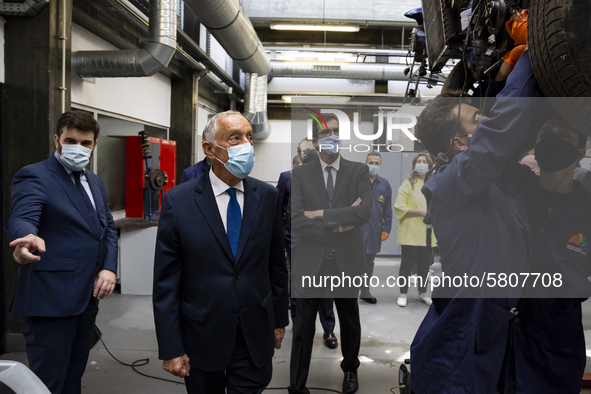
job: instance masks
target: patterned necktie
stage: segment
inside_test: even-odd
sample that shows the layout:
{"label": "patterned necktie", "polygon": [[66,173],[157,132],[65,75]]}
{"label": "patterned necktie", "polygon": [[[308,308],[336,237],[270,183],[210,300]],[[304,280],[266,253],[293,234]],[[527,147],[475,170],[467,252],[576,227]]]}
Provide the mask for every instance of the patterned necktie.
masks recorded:
{"label": "patterned necktie", "polygon": [[236,197],[236,188],[230,188],[226,190],[230,196],[230,200],[228,204],[227,213],[227,235],[231,248],[234,257],[236,260],[238,246],[240,237],[241,226],[242,220],[242,216],[239,204]]}
{"label": "patterned necktie", "polygon": [[88,194],[82,185],[80,179],[82,171],[73,171],[72,173],[74,176],[76,188],[80,196],[83,201],[86,208],[87,214],[89,216],[94,227],[93,229],[97,234],[101,234],[101,225],[97,216],[97,212],[93,206]]}
{"label": "patterned necktie", "polygon": [[329,199],[329,209],[332,205],[332,201],[334,190],[334,184],[332,171],[333,167],[331,166],[327,166],[325,170],[328,172],[327,183],[327,191]]}

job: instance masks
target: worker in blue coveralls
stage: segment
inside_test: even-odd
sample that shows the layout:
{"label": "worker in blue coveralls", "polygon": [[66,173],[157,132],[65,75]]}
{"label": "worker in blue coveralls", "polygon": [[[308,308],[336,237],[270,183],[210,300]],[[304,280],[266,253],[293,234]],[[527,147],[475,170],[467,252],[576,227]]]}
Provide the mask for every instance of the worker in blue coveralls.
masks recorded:
{"label": "worker in blue coveralls", "polygon": [[[483,119],[476,108],[462,102],[457,98],[437,97],[423,110],[416,127],[417,136],[428,150],[438,158],[438,168],[423,187],[441,255],[442,272],[451,277],[465,276],[484,278],[489,274],[527,273],[529,268],[529,227],[523,203],[511,176],[518,167],[518,155],[534,144],[537,133],[546,118],[542,115],[552,113],[543,99],[513,99],[517,97],[541,97],[526,49],[510,75],[491,112],[492,119]],[[503,369],[511,322],[515,319],[523,292],[522,288],[491,286],[449,286],[434,289],[433,302],[411,345],[412,390],[417,394],[434,393],[497,393]]]}
{"label": "worker in blue coveralls", "polygon": [[370,220],[361,226],[362,235],[365,248],[366,260],[367,286],[362,287],[359,298],[371,304],[377,303],[377,299],[372,295],[369,288],[370,280],[373,275],[374,267],[374,262],[376,255],[381,249],[381,243],[387,240],[391,231],[393,214],[392,211],[392,189],[388,180],[378,175],[381,165],[381,155],[376,152],[370,152],[366,158],[366,164],[369,168],[371,187],[372,200],[373,200]]}
{"label": "worker in blue coveralls", "polygon": [[591,253],[586,240],[591,237],[591,193],[578,181],[572,178],[578,162],[584,157],[587,136],[562,119],[554,119],[545,123],[539,132],[534,150],[540,170],[539,177],[525,165],[515,174],[516,183],[522,185],[521,190],[530,226],[531,242],[531,276],[541,274],[537,287],[530,281],[526,296],[512,325],[506,373],[503,379],[505,393],[538,393],[547,392],[567,394],[579,394],[586,363],[586,346],[583,327],[581,302],[591,296],[591,283],[587,278],[591,273]]}

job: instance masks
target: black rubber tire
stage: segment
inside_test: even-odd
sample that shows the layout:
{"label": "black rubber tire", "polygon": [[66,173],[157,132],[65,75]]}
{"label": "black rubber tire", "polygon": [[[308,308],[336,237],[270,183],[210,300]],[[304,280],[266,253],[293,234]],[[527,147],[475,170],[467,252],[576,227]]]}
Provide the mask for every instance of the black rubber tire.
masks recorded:
{"label": "black rubber tire", "polygon": [[588,0],[534,0],[530,5],[528,20],[528,35],[529,53],[535,76],[546,97],[569,97],[574,99],[552,100],[554,106],[561,115],[568,121],[572,123],[583,132],[591,136],[591,68],[591,30],[590,26],[591,14],[591,6]]}
{"label": "black rubber tire", "polygon": [[477,82],[472,73],[468,72],[468,80],[466,81],[464,65],[463,61],[461,59],[454,67],[446,79],[442,88],[442,93],[465,90],[463,91],[473,97],[484,97],[487,86],[486,82],[483,82],[481,86]]}

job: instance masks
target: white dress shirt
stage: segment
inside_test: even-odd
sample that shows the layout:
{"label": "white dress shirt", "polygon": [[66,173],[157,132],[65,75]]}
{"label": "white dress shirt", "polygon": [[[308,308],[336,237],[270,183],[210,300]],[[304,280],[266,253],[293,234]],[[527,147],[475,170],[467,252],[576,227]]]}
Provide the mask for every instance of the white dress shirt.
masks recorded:
{"label": "white dress shirt", "polygon": [[[336,180],[338,171],[340,167],[340,162],[341,156],[339,155],[335,161],[331,164],[330,164],[333,168],[331,170],[333,177],[333,188],[336,184]],[[325,187],[327,187],[328,179],[328,171],[326,171],[326,167],[329,166],[329,164],[326,164],[321,158],[320,160],[321,166],[323,174],[324,179]]]}
{"label": "white dress shirt", "polygon": [[[84,189],[88,195],[91,202],[96,212],[96,207],[94,199],[87,179],[85,175],[85,169],[83,169],[81,174],[80,177],[80,181]],[[76,183],[74,175],[72,173],[73,171],[67,168],[62,162],[60,156],[57,151],[56,152],[55,150],[54,155],[66,171],[74,184],[75,185]]]}
{"label": "white dress shirt", "polygon": [[[227,209],[231,198],[227,191],[230,187],[217,177],[212,168],[208,172],[213,191],[225,231],[227,232]],[[236,197],[239,204],[242,217],[243,217],[244,195],[244,188],[243,181],[241,181],[233,187],[236,189]]]}

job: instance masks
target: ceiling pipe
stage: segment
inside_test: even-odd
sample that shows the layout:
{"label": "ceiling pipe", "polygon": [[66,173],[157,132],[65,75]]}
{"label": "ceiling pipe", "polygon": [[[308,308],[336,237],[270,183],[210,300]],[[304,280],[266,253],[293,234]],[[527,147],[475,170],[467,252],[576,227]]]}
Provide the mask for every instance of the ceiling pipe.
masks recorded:
{"label": "ceiling pipe", "polygon": [[[409,77],[404,71],[409,67],[403,64],[381,63],[360,63],[352,62],[348,63],[326,62],[321,64],[305,62],[271,61],[271,71],[269,75],[273,77],[308,78],[351,79],[365,80],[386,81],[408,81]],[[442,75],[447,76],[446,71]]]}
{"label": "ceiling pipe", "polygon": [[229,55],[245,73],[256,73],[260,75],[267,75],[270,70],[270,62],[266,55],[263,47],[247,15],[237,0],[185,0],[185,4],[193,11],[203,25],[207,28]]}
{"label": "ceiling pipe", "polygon": [[256,90],[256,103],[255,108],[256,114],[252,121],[250,122],[253,129],[253,136],[255,139],[262,140],[266,139],[271,133],[271,126],[268,121],[267,112],[267,93],[268,79],[267,75],[261,75],[257,77]]}
{"label": "ceiling pipe", "polygon": [[0,3],[0,15],[7,16],[35,16],[45,5],[49,3],[49,0],[27,0],[21,3],[8,2],[4,2]]}
{"label": "ceiling pipe", "polygon": [[177,0],[150,0],[149,31],[148,41],[143,49],[133,50],[103,51],[79,51],[72,54],[72,72],[81,78],[90,77],[100,78],[105,77],[142,77],[154,75],[163,68],[167,67],[176,50],[177,6]]}
{"label": "ceiling pipe", "polygon": [[245,85],[244,111],[243,116],[248,120],[252,127],[253,131],[253,138],[259,140],[264,140],[271,134],[271,126],[268,121],[267,112],[267,92],[268,80],[266,75],[259,75],[255,73],[246,74]]}
{"label": "ceiling pipe", "polygon": [[396,50],[374,49],[337,48],[327,48],[305,47],[290,47],[270,46],[266,46],[265,51],[274,51],[278,52],[295,51],[310,53],[310,52],[325,53],[343,53],[373,56],[396,57],[402,57],[411,56],[410,52],[405,50]]}
{"label": "ceiling pipe", "polygon": [[249,73],[251,74],[246,74],[245,82],[245,86],[244,109],[243,116],[251,123],[254,118],[256,114],[256,94],[257,82],[258,74],[254,73]]}

